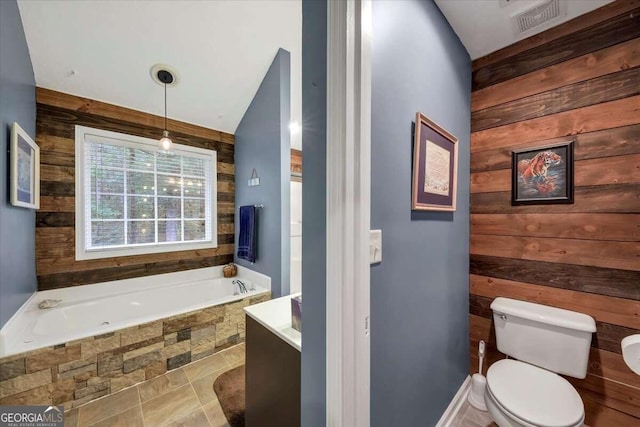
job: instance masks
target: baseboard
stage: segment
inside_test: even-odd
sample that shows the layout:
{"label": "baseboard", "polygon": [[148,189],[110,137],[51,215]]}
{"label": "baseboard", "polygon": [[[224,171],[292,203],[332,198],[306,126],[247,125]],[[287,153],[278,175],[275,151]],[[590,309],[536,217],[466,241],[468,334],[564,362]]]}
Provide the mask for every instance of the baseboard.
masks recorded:
{"label": "baseboard", "polygon": [[467,376],[440,419],[436,425],[436,427],[447,427],[451,426],[452,422],[455,418],[457,414],[466,400],[471,387],[471,377]]}

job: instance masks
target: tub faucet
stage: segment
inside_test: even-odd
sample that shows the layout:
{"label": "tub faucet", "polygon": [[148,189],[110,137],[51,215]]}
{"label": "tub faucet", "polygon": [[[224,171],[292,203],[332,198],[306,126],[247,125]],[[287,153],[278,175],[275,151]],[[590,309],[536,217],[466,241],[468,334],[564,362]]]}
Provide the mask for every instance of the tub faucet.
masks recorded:
{"label": "tub faucet", "polygon": [[244,293],[248,293],[247,289],[245,285],[241,280],[237,279],[236,279],[232,281],[233,286],[234,285],[238,287],[237,288],[236,294],[240,293],[240,294]]}

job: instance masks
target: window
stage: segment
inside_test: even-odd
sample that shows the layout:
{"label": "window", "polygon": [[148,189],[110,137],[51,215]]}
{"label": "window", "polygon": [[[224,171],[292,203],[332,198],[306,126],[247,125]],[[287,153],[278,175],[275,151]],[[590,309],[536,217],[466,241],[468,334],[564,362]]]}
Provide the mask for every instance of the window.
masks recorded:
{"label": "window", "polygon": [[76,126],[76,260],[91,259],[192,249],[212,248],[217,246],[216,186],[216,151],[176,144],[171,152],[160,151],[156,140],[84,127]]}

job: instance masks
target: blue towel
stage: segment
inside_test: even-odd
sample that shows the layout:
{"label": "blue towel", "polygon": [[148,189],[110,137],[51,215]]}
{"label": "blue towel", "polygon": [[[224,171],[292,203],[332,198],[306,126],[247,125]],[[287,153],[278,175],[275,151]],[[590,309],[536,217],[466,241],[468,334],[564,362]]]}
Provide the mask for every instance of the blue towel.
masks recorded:
{"label": "blue towel", "polygon": [[253,263],[256,261],[257,251],[257,229],[256,216],[257,212],[254,205],[240,207],[240,217],[239,222],[240,228],[238,246],[237,255],[239,259],[243,259]]}

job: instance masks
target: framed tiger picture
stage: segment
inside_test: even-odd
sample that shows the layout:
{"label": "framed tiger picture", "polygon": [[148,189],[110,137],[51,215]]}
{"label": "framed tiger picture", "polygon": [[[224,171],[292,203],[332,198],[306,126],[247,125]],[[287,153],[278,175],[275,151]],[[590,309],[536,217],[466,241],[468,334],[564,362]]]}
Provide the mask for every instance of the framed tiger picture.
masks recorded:
{"label": "framed tiger picture", "polygon": [[512,151],[512,205],[541,204],[573,204],[574,194],[573,155],[574,140],[567,140],[555,144]]}

